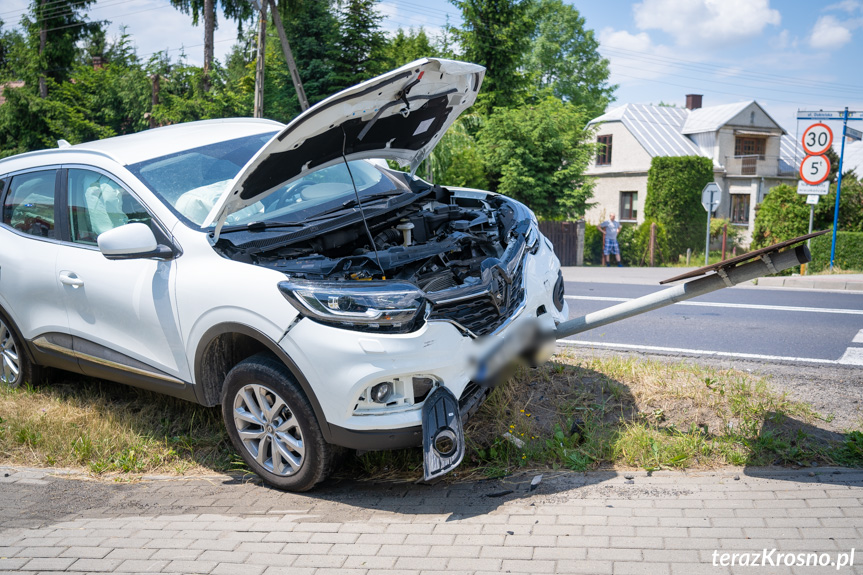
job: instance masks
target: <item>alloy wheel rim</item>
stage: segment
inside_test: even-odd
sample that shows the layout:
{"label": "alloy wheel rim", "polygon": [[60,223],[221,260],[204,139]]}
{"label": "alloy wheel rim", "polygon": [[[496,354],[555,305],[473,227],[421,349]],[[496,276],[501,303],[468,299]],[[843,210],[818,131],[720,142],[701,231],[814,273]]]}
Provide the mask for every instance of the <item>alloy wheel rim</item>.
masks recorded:
{"label": "alloy wheel rim", "polygon": [[4,322],[0,319],[0,364],[0,382],[8,386],[14,387],[18,385],[20,376],[20,363],[19,354],[11,331]]}
{"label": "alloy wheel rim", "polygon": [[235,396],[233,411],[234,422],[240,439],[248,453],[266,470],[280,476],[289,476],[298,472],[305,460],[305,448],[303,436],[297,419],[285,401],[276,392],[265,386],[258,384],[251,384],[243,387]]}

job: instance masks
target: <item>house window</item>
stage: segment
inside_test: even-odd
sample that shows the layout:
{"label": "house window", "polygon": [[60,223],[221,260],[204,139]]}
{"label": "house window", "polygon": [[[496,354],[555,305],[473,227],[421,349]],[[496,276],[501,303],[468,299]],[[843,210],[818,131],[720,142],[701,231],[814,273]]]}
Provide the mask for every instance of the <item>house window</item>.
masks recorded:
{"label": "house window", "polygon": [[610,165],[612,160],[612,135],[602,135],[597,137],[598,149],[596,165]]}
{"label": "house window", "polygon": [[637,201],[637,192],[621,192],[620,202],[619,217],[620,221],[637,221],[637,211],[635,206]]}
{"label": "house window", "polygon": [[735,145],[735,156],[758,156],[763,161],[766,147],[766,138],[752,137],[745,137],[741,136],[736,138]]}
{"label": "house window", "polygon": [[750,195],[746,194],[731,194],[731,213],[730,215],[731,223],[738,224],[748,224],[749,222]]}

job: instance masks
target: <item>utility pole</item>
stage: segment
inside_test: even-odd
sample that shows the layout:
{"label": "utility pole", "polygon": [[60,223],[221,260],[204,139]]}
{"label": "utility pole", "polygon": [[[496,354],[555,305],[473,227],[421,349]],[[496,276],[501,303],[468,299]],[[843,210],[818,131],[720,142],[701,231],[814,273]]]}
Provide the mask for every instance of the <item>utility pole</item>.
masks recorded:
{"label": "utility pole", "polygon": [[[45,15],[45,6],[48,0],[41,0],[40,7],[40,15],[41,25],[39,35],[39,45],[40,67],[45,68],[45,63],[42,57],[46,48],[47,40],[47,19]],[[47,98],[47,87],[44,68],[38,78],[40,98],[44,99]]]}
{"label": "utility pole", "polygon": [[295,61],[293,57],[292,53],[275,0],[269,0],[269,4],[273,14],[274,23],[277,29],[284,54],[297,95],[301,110],[304,111],[308,109],[309,105]]}
{"label": "utility pole", "polygon": [[204,0],[203,14],[204,20],[204,52],[203,75],[203,85],[204,91],[209,91],[211,86],[211,82],[210,78],[214,48],[214,43],[213,32],[215,24],[215,13],[214,0]]}
{"label": "utility pole", "polygon": [[257,54],[255,84],[255,95],[253,116],[259,118],[263,118],[264,90],[264,71],[266,40],[267,2],[256,2],[259,8],[259,24],[257,48]]}
{"label": "utility pole", "polygon": [[149,128],[152,129],[158,126],[152,112],[159,103],[160,79],[159,73],[155,73],[152,78],[151,111],[149,117]]}

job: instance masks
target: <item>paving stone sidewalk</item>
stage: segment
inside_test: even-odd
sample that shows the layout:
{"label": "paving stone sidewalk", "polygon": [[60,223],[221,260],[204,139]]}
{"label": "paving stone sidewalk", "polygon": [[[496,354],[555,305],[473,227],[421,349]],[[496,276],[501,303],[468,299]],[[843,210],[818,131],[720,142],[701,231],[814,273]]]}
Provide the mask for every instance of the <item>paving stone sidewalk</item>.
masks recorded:
{"label": "paving stone sidewalk", "polygon": [[[711,472],[546,473],[537,490],[529,491],[531,476],[431,485],[330,481],[309,494],[287,494],[232,476],[117,483],[70,478],[39,471],[0,468],[0,572],[150,573],[360,575],[388,574],[583,573],[719,575],[729,573],[863,573],[863,471],[821,468],[800,471],[752,468]],[[816,553],[834,561],[855,549],[854,566],[787,567],[781,564],[764,568],[719,565],[722,554],[755,554],[767,549],[772,562],[781,554]]]}

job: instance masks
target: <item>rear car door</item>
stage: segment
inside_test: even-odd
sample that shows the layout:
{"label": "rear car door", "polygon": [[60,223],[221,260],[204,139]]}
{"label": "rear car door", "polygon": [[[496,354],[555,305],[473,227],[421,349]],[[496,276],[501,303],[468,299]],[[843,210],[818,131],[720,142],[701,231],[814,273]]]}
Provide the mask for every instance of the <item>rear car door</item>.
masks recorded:
{"label": "rear car door", "polygon": [[[56,263],[60,248],[59,228],[56,224],[59,208],[55,203],[60,176],[59,168],[42,168],[16,173],[2,178],[3,200],[0,257],[0,302],[26,341],[49,342],[42,350],[48,355],[39,361],[73,370],[78,366],[74,359],[62,349],[70,340],[66,309],[60,298],[60,280],[56,273]],[[48,348],[60,345],[60,353]]]}
{"label": "rear car door", "polygon": [[57,277],[68,279],[61,287],[61,295],[67,311],[76,354],[84,372],[90,375],[137,384],[157,383],[168,388],[159,391],[181,390],[190,377],[174,303],[176,263],[173,259],[166,261],[149,258],[121,260],[109,260],[98,249],[97,236],[124,224],[139,222],[149,225],[160,242],[169,242],[167,234],[130,190],[111,174],[94,168],[70,166],[63,171],[64,237],[70,240],[60,245],[56,266]]}

